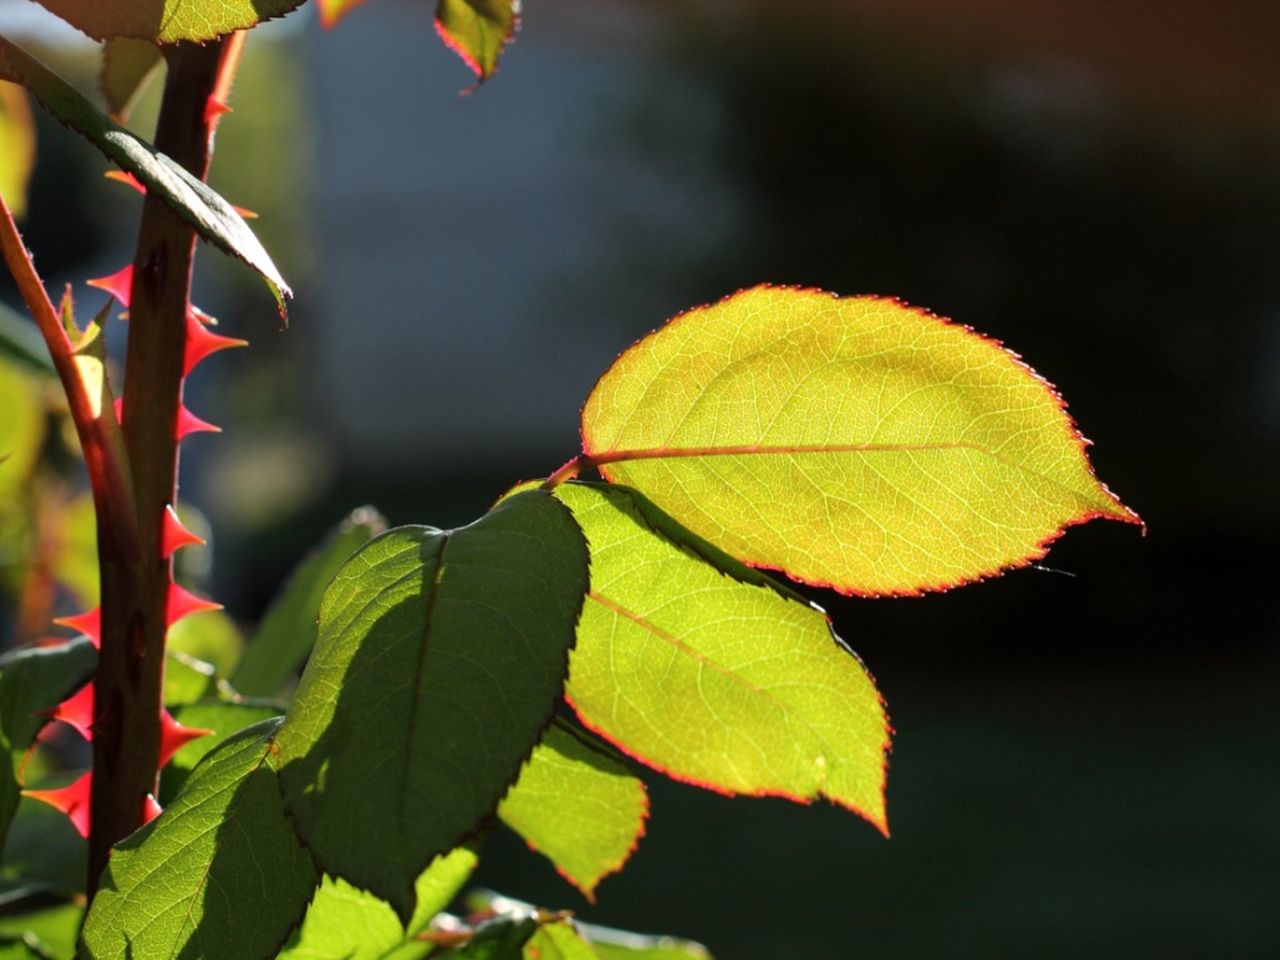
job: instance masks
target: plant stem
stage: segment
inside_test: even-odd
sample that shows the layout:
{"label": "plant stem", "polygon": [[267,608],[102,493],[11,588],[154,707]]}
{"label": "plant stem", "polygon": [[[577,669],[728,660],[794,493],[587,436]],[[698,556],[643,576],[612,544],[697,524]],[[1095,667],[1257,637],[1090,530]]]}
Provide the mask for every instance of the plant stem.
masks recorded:
{"label": "plant stem", "polygon": [[[99,562],[102,580],[102,644],[95,681],[94,770],[92,785],[88,893],[92,898],[112,846],[139,827],[148,795],[156,791],[160,735],[161,695],[172,566],[162,547],[165,509],[176,501],[178,451],[176,430],[181,401],[190,289],[196,234],[155,196],[147,196],[134,260],[122,428],[132,473],[140,557],[136,562],[115,553],[109,540],[100,539]],[[179,44],[165,49],[168,68],[154,145],[201,180],[207,175],[217,114],[206,109],[211,95],[224,86],[243,37],[203,45]]]}

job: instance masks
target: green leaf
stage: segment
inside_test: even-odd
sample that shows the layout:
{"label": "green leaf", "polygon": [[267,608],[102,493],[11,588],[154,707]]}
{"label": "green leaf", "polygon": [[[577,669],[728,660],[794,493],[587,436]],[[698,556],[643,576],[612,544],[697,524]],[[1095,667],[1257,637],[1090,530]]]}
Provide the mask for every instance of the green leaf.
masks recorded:
{"label": "green leaf", "polygon": [[26,93],[18,86],[0,80],[0,193],[16,219],[25,215],[28,185],[34,167],[36,151],[35,127]]}
{"label": "green leaf", "polygon": [[592,587],[581,618],[565,694],[584,724],[630,755],[677,779],[729,794],[777,795],[804,802],[824,796],[886,830],[883,790],[889,734],[883,706],[870,675],[833,632],[824,613],[727,557],[719,566],[707,561],[708,545],[691,535],[678,536],[674,524],[659,530],[649,519],[652,509],[636,491],[605,485],[570,483],[557,487],[554,494],[571,508],[591,547]]}
{"label": "green leaf", "polygon": [[36,327],[30,320],[0,303],[0,360],[8,360],[30,372],[50,377],[55,375],[53,364],[43,340]]}
{"label": "green leaf", "polygon": [[218,695],[218,686],[215,668],[211,664],[172,650],[166,650],[166,664],[164,674],[162,695],[164,704],[169,708],[198,702]]}
{"label": "green leaf", "polygon": [[856,594],[909,594],[946,588],[1038,559],[1065,527],[1096,517],[1139,522],[1098,480],[1085,457],[1085,444],[1052,388],[1012,354],[968,329],[892,300],[864,297],[841,299],[817,291],[758,287],[688,312],[623,353],[591,392],[582,414],[583,450],[607,479],[635,486],[681,523],[753,566],[777,569],[798,580]]}
{"label": "green leaf", "polygon": [[212,610],[184,617],[170,628],[166,641],[168,649],[212,665],[217,675],[225,676],[233,672],[241,657],[244,646],[244,640],[234,622],[224,611]]}
{"label": "green leaf", "polygon": [[85,609],[91,609],[99,604],[99,582],[95,506],[91,492],[85,492],[60,509],[57,514],[58,534],[51,558],[51,572],[55,580],[72,594],[79,605]]}
{"label": "green leaf", "polygon": [[363,4],[367,0],[318,0],[321,25],[326,29],[331,29],[344,17],[358,6]]}
{"label": "green leaf", "polygon": [[4,361],[0,361],[0,409],[5,413],[0,418],[0,513],[6,509],[5,500],[24,488],[38,459],[45,432],[45,412],[36,384],[28,375]]}
{"label": "green leaf", "polygon": [[264,703],[211,702],[182,706],[173,711],[174,718],[185,727],[209,730],[213,733],[189,742],[176,752],[161,773],[161,804],[168,804],[171,798],[177,795],[201,760],[225,741],[246,728],[281,715],[283,711],[280,706]]}
{"label": "green leaf", "polygon": [[124,37],[168,43],[183,41],[205,41],[239,30],[249,28],[265,20],[281,16],[301,5],[302,0],[179,0],[37,0],[40,4],[96,40]]}
{"label": "green leaf", "polygon": [[320,611],[319,639],[278,740],[285,798],[298,832],[324,870],[389,901],[403,920],[413,913],[413,882],[434,856],[459,846],[492,813],[545,729],[562,691],[568,653],[587,584],[587,555],[580,531],[567,510],[548,494],[533,490],[507,499],[476,523],[451,532],[425,527],[397,528],[372,541],[343,566],[326,592]]}
{"label": "green leaf", "polygon": [[460,57],[482,82],[496,72],[499,58],[506,44],[510,42],[519,26],[519,0],[439,0],[435,19],[436,29],[444,43]]}
{"label": "green leaf", "polygon": [[541,924],[540,918],[534,915],[498,916],[479,925],[467,944],[438,953],[440,960],[521,960],[524,955],[524,948]]}
{"label": "green leaf", "polygon": [[601,878],[622,868],[643,834],[648,811],[648,798],[643,784],[618,760],[567,725],[555,724],[550,727],[516,782],[497,810],[501,819],[533,848],[548,857],[564,877],[591,899]]}
{"label": "green leaf", "polygon": [[311,861],[289,825],[280,797],[272,739],[279,722],[271,719],[233,737],[208,756],[191,777],[182,793],[159,818],[115,847],[99,892],[93,901],[83,932],[84,951],[91,960],[191,960],[226,957],[240,960],[273,957],[303,915],[319,880]]}
{"label": "green leaf", "polygon": [[581,925],[600,960],[710,960],[710,954],[704,946],[692,941],[684,941],[669,937],[654,937],[631,934],[585,925]]}
{"label": "green leaf", "polygon": [[3,865],[0,869],[0,889],[7,895],[25,890],[45,895],[68,898],[83,894],[87,870],[87,843],[65,814],[49,805],[31,798],[22,798],[5,839]]}
{"label": "green leaf", "polygon": [[414,939],[417,933],[426,928],[432,918],[446,907],[475,869],[477,858],[473,848],[461,847],[435,859],[416,882],[417,907],[408,928],[402,925],[389,904],[339,879],[324,878],[301,927],[278,960],[377,960],[394,957],[398,960],[424,955],[432,948],[429,943]]}
{"label": "green leaf", "polygon": [[88,640],[81,638],[57,646],[27,648],[0,657],[0,750],[5,754],[0,763],[0,842],[4,838],[17,807],[22,781],[22,768],[26,752],[40,729],[49,719],[40,712],[50,710],[88,681],[96,665],[97,652]]}
{"label": "green leaf", "polygon": [[[0,942],[22,942],[34,948],[34,956],[69,960],[73,957],[83,908],[77,905],[67,903],[31,912],[0,917]],[[0,946],[0,959],[6,956],[4,946]],[[19,952],[14,956],[24,956]]]}
{"label": "green leaf", "polygon": [[146,87],[161,71],[164,61],[161,51],[154,43],[143,40],[124,38],[110,39],[104,45],[100,88],[112,117],[121,123],[125,122],[137,100]]}
{"label": "green leaf", "polygon": [[[177,163],[100,112],[74,88],[38,60],[5,38],[0,36],[0,78],[14,80],[27,87],[46,109],[146,186],[150,195],[159,196],[176,215],[193,227],[202,238],[252,267],[267,281],[283,314],[285,298],[293,295],[265,250],[243,219],[227,201]],[[185,3],[186,11],[208,10],[210,5]],[[123,6],[97,4],[97,0],[86,1],[112,11]],[[268,0],[251,0],[261,4]]]}
{"label": "green leaf", "polygon": [[363,545],[386,529],[385,519],[372,507],[362,507],[349,515],[297,566],[271,604],[258,630],[230,680],[233,687],[245,696],[272,696],[279,693],[315,645],[318,612],[324,592],[342,564]]}

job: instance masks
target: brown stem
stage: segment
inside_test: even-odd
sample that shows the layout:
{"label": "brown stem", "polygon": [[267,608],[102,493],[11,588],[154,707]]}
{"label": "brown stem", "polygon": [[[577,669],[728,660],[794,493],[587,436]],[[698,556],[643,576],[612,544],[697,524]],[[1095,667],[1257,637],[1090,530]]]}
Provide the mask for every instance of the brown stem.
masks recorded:
{"label": "brown stem", "polygon": [[[123,422],[136,502],[140,559],[131,563],[100,541],[99,561],[102,578],[102,645],[95,682],[94,773],[92,784],[88,892],[92,898],[112,846],[138,827],[147,796],[156,790],[165,641],[172,565],[162,549],[164,509],[176,500],[178,456],[176,430],[182,395],[186,326],[196,234],[157,197],[147,196],[135,255],[130,307]],[[154,144],[161,151],[203,180],[208,172],[216,114],[206,109],[210,96],[227,84],[229,53],[237,53],[241,40],[224,39],[204,45],[180,44],[167,48],[168,70]]]}

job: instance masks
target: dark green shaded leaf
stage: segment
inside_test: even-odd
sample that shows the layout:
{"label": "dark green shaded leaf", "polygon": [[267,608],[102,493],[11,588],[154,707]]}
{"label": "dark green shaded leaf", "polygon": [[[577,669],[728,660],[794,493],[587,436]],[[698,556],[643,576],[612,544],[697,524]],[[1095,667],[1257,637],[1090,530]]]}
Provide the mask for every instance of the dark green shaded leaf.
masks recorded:
{"label": "dark green shaded leaf", "polygon": [[459,845],[490,816],[542,734],[561,695],[569,648],[588,582],[586,545],[569,511],[548,494],[532,490],[507,499],[479,521],[450,533],[427,527],[400,527],[370,542],[341,569],[323,598],[318,642],[278,740],[286,801],[299,833],[323,869],[389,901],[403,920],[413,913],[413,883],[433,857]]}
{"label": "dark green shaded leaf", "polygon": [[123,36],[169,43],[180,41],[204,41],[239,30],[249,28],[264,20],[284,15],[301,4],[301,0],[166,0],[55,0],[37,0],[40,4],[97,40]]}
{"label": "dark green shaded leaf", "polygon": [[233,737],[208,756],[191,777],[182,793],[159,818],[116,846],[86,922],[83,938],[86,957],[98,960],[195,960],[199,958],[233,958],[244,960],[274,957],[303,915],[319,880],[310,858],[299,843],[285,815],[276,778],[272,738],[280,722],[271,719]]}
{"label": "dark green shaded leaf", "polygon": [[87,869],[87,844],[64,813],[42,802],[24,797],[19,804],[4,845],[3,865],[0,869],[0,890],[7,896],[22,896],[21,891],[35,892],[62,897],[71,897],[84,892]]}
{"label": "dark green shaded leaf", "polygon": [[480,924],[467,944],[444,951],[438,955],[442,960],[522,960],[525,945],[538,930],[541,922],[536,915],[522,916],[499,916]]}
{"label": "dark green shaded leaf", "polygon": [[649,803],[644,786],[612,752],[589,736],[557,722],[549,729],[497,811],[503,822],[553,862],[559,872],[590,899],[601,878],[622,868],[644,832]]}
{"label": "dark green shaded leaf", "polygon": [[73,87],[38,60],[5,38],[0,36],[0,77],[21,83],[59,120],[88,140],[108,158],[133,175],[209,242],[252,267],[267,281],[283,314],[285,298],[293,295],[270,258],[245,221],[226,200],[171,159],[100,112]]}
{"label": "dark green shaded leaf", "polygon": [[309,654],[315,643],[318,614],[324,591],[343,563],[363,545],[386,529],[385,520],[372,507],[363,507],[353,512],[304,558],[290,575],[285,585],[273,600],[258,630],[229,682],[236,690],[245,696],[272,696],[278,693]]}
{"label": "dark green shaded leaf", "polygon": [[82,638],[54,647],[37,647],[20,650],[0,658],[0,750],[4,755],[0,760],[0,841],[4,836],[17,807],[21,783],[20,771],[25,753],[48,718],[40,713],[50,710],[88,681],[96,665],[97,652],[88,640]]}
{"label": "dark green shaded leaf", "polygon": [[100,78],[100,88],[112,116],[121,123],[125,122],[136,101],[151,80],[159,74],[164,61],[160,49],[154,44],[145,40],[126,38],[109,39],[104,45],[102,72]]}

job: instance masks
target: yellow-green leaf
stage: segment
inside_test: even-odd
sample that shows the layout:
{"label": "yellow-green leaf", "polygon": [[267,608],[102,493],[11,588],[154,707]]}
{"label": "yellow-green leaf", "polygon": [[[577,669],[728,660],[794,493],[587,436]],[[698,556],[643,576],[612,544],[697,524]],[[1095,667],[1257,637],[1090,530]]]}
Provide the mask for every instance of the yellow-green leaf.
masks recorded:
{"label": "yellow-green leaf", "polygon": [[29,102],[24,90],[15,84],[0,80],[0,192],[15,217],[20,218],[25,214],[27,188],[34,165],[36,145],[34,124]]}
{"label": "yellow-green leaf", "polygon": [[591,589],[580,620],[565,694],[584,724],[632,756],[675,778],[727,794],[776,795],[803,802],[823,796],[865,817],[883,831],[887,829],[883,794],[889,733],[882,701],[865,667],[833,633],[823,612],[667,520],[663,525],[637,492],[620,487],[571,483],[556,488],[555,495],[571,509],[591,546]]}
{"label": "yellow-green leaf", "polygon": [[526,840],[530,847],[548,857],[563,876],[591,900],[600,879],[622,868],[643,834],[648,811],[647,794],[643,784],[622,763],[567,725],[552,725],[497,810],[502,821]]}
{"label": "yellow-green leaf", "polygon": [[318,0],[319,12],[322,27],[329,29],[336,26],[338,22],[354,9],[367,1],[365,0]]}
{"label": "yellow-green leaf", "polygon": [[780,570],[798,580],[855,594],[908,594],[944,589],[1038,559],[1065,527],[1098,517],[1138,523],[1138,518],[1097,480],[1085,454],[1084,442],[1053,389],[1013,354],[968,329],[896,301],[871,297],[839,298],[819,291],[758,287],[684,314],[624,352],[593,390],[582,413],[583,450],[608,479],[637,487],[681,523],[753,566]]}
{"label": "yellow-green leaf", "polygon": [[435,20],[436,29],[444,43],[460,57],[482,82],[496,72],[499,58],[506,44],[511,40],[519,26],[519,0],[439,0]]}
{"label": "yellow-green leaf", "polygon": [[239,30],[249,28],[264,20],[284,15],[300,5],[304,0],[37,0],[40,4],[96,40],[125,37],[168,43],[180,41],[205,41]]}

